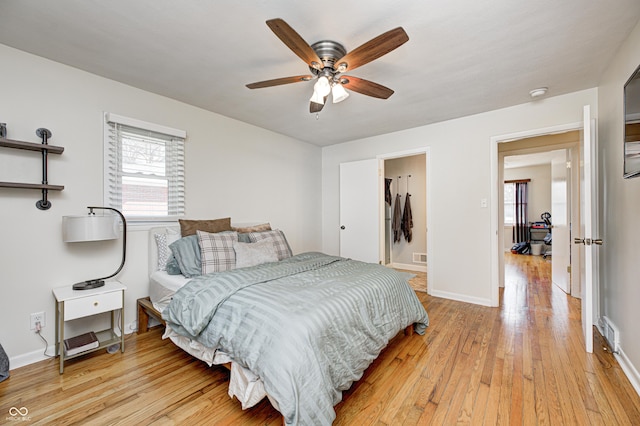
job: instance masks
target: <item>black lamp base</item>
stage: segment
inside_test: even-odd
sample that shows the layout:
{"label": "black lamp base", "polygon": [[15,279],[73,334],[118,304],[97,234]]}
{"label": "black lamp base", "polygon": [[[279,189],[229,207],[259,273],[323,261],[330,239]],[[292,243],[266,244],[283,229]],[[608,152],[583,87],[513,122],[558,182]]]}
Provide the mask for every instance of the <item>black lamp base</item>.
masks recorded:
{"label": "black lamp base", "polygon": [[105,285],[105,281],[103,280],[90,280],[86,281],[77,283],[72,286],[73,290],[85,290],[97,288],[101,287]]}

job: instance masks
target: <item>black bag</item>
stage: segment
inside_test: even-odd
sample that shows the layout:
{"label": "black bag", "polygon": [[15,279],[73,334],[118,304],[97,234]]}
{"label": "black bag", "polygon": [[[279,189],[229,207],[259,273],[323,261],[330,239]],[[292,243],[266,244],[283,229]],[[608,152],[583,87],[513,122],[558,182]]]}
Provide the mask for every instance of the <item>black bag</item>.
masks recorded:
{"label": "black bag", "polygon": [[511,249],[512,254],[525,254],[529,253],[530,249],[530,244],[527,242],[521,242],[514,244]]}
{"label": "black bag", "polygon": [[0,345],[0,382],[1,382],[9,377],[10,370],[9,359],[3,348],[1,344]]}

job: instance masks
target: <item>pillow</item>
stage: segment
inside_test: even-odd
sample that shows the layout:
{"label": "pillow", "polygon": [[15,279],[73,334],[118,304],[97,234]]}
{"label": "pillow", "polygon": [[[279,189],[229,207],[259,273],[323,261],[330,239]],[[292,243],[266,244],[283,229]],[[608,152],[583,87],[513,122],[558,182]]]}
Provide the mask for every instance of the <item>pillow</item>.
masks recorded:
{"label": "pillow", "polygon": [[166,265],[171,253],[168,245],[174,242],[179,239],[179,235],[171,233],[156,233],[154,235],[156,243],[157,251],[157,257],[158,261],[157,265],[157,269],[162,271],[166,270]]}
{"label": "pillow", "polygon": [[201,275],[201,254],[197,235],[191,235],[180,239],[169,245],[169,246],[176,260],[180,270],[183,275],[188,278]]}
{"label": "pillow", "polygon": [[230,216],[229,218],[216,219],[212,220],[187,220],[179,219],[182,238],[183,237],[191,235],[195,235],[197,230],[200,230],[205,232],[214,233],[224,231],[232,231]]}
{"label": "pillow", "polygon": [[272,229],[269,223],[264,223],[262,224],[245,227],[234,227],[233,229],[239,233],[261,232],[270,230]]}
{"label": "pillow", "polygon": [[263,239],[263,240],[253,243],[234,242],[233,246],[236,257],[236,268],[248,267],[270,262],[274,262],[278,261],[278,255],[276,251],[274,243],[271,239]]}
{"label": "pillow", "polygon": [[174,255],[172,253],[165,266],[165,269],[168,275],[178,275],[182,274],[178,263]]}
{"label": "pillow", "polygon": [[201,271],[203,275],[215,272],[218,272],[235,269],[236,257],[233,244],[239,240],[236,232],[210,233],[198,230],[196,230],[201,253]]}
{"label": "pillow", "polygon": [[251,243],[251,240],[248,233],[238,233],[238,241],[240,242],[247,243]]}
{"label": "pillow", "polygon": [[278,255],[278,260],[282,260],[288,258],[292,256],[292,252],[284,234],[281,230],[271,230],[269,231],[259,232],[255,232],[249,233],[249,239],[254,243],[266,239],[273,241],[276,251]]}

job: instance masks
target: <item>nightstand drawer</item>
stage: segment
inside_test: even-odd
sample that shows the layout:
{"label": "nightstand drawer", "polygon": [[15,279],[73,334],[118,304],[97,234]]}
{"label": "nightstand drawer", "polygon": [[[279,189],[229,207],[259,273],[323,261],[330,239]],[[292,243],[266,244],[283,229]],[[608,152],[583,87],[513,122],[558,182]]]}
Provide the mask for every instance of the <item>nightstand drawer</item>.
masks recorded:
{"label": "nightstand drawer", "polygon": [[76,299],[68,300],[64,303],[64,320],[66,321],[96,314],[122,308],[122,291],[117,291],[106,293],[93,295]]}

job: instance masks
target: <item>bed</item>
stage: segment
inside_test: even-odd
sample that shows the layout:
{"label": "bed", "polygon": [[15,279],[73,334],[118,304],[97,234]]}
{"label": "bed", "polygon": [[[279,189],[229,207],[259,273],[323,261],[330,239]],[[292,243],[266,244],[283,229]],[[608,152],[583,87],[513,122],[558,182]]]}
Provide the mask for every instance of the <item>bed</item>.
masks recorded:
{"label": "bed", "polygon": [[[235,239],[232,244],[237,255],[233,262],[220,253],[213,255],[227,265],[222,270],[194,276],[170,275],[161,269],[163,253],[159,253],[158,235],[164,234],[168,240],[184,240],[173,228],[152,228],[149,236],[150,300],[166,325],[164,336],[189,353],[209,364],[225,364],[231,369],[229,393],[241,401],[244,410],[266,397],[283,416],[284,424],[331,424],[335,418],[334,406],[341,401],[342,393],[361,377],[365,370],[394,336],[404,329],[423,335],[430,319],[407,281],[410,275],[381,266],[314,252],[291,255],[283,233],[275,230],[247,233],[253,237],[243,244],[238,241],[238,232],[198,233],[198,238]],[[269,247],[270,255],[246,266],[244,250],[258,250],[259,246]],[[200,239],[201,269],[206,272],[207,248]],[[280,236],[280,242],[268,243],[274,234]]]}

